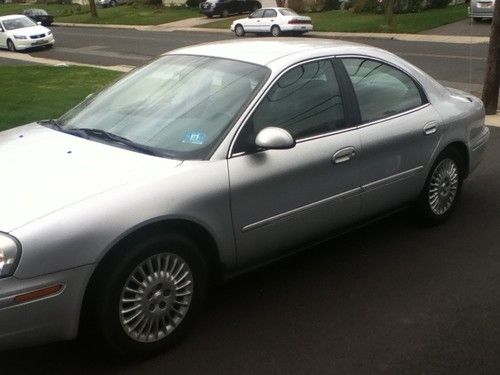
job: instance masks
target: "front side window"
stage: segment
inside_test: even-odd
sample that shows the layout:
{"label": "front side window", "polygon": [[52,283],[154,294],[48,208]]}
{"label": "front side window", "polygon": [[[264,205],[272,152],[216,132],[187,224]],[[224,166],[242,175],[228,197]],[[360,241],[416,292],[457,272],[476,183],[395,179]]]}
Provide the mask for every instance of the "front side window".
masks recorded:
{"label": "front side window", "polygon": [[330,60],[322,60],[304,64],[288,71],[280,78],[268,92],[244,127],[235,147],[235,152],[249,151],[253,147],[255,138],[259,131],[270,126],[279,127],[287,130],[296,139],[304,138],[331,132],[344,127],[344,112],[339,87],[332,64]]}
{"label": "front side window", "polygon": [[262,18],[264,13],[264,10],[262,9],[260,9],[256,11],[251,14],[251,18]]}
{"label": "front side window", "polygon": [[420,106],[426,102],[425,97],[411,77],[397,69],[381,62],[362,58],[344,58],[342,60],[353,85],[354,90],[359,104],[362,122],[365,123],[391,116]]}
{"label": "front side window", "polygon": [[275,10],[265,10],[264,15],[263,17],[266,18],[272,18],[277,16],[277,14]]}
{"label": "front side window", "polygon": [[[79,135],[101,136],[111,134],[114,138],[122,137],[136,145],[151,149],[158,155],[180,159],[203,159],[209,156],[215,146],[243,107],[259,88],[270,72],[266,67],[227,59],[184,55],[167,55],[127,76],[99,94],[89,102],[76,107],[58,120],[63,131]],[[111,144],[113,139],[108,137]]]}

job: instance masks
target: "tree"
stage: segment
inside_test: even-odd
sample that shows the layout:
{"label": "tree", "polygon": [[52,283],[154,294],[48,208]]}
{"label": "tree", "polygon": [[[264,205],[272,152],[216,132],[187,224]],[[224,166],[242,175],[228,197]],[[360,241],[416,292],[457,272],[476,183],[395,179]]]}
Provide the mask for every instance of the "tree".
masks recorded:
{"label": "tree", "polygon": [[98,17],[97,10],[95,2],[95,0],[89,0],[90,12],[92,17]]}
{"label": "tree", "polygon": [[384,0],[384,7],[385,21],[386,25],[390,28],[394,26],[394,0]]}
{"label": "tree", "polygon": [[485,106],[486,114],[496,114],[500,87],[500,3],[498,0],[495,7],[491,29],[486,73],[484,81],[482,97]]}

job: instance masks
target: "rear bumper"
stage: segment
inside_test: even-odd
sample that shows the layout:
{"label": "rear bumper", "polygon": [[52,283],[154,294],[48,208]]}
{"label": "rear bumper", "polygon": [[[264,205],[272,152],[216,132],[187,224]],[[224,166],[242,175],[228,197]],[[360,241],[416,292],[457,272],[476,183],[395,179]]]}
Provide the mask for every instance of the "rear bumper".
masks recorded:
{"label": "rear bumper", "polygon": [[[0,279],[0,350],[10,349],[18,347],[35,345],[54,341],[71,339],[76,337],[78,330],[81,306],[87,283],[94,268],[93,264],[57,273],[42,276],[31,279],[21,280],[14,277]],[[60,291],[50,296],[23,303],[15,303],[14,298],[19,295],[31,292],[39,289],[58,284],[63,286]]]}
{"label": "rear bumper", "polygon": [[281,26],[281,31],[286,32],[308,32],[313,30],[313,26],[310,24],[288,24]]}
{"label": "rear bumper", "polygon": [[488,18],[492,19],[493,18],[494,8],[481,8],[473,6],[474,7],[469,7],[469,17],[474,18]]}
{"label": "rear bumper", "polygon": [[490,131],[488,127],[484,125],[484,127],[480,134],[475,138],[471,142],[469,149],[469,173],[472,173],[477,167],[481,161],[484,155],[490,135]]}

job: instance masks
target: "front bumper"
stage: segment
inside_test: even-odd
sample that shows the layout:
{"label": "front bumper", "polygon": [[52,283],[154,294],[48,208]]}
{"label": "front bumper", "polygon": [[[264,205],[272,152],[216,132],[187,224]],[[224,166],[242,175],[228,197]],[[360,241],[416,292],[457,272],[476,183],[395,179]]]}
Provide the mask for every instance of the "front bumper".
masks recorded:
{"label": "front bumper", "polygon": [[[60,272],[23,280],[12,277],[0,279],[0,350],[45,343],[53,341],[73,339],[77,336],[82,302],[87,283],[94,269],[94,265],[88,265]],[[56,284],[62,285],[62,289],[56,294],[24,303],[15,303],[14,297]]]}
{"label": "front bumper", "polygon": [[49,45],[54,45],[55,41],[53,35],[49,35],[49,36],[43,38],[32,40],[34,39],[15,39],[15,45],[17,50],[24,50],[26,49],[39,47]]}

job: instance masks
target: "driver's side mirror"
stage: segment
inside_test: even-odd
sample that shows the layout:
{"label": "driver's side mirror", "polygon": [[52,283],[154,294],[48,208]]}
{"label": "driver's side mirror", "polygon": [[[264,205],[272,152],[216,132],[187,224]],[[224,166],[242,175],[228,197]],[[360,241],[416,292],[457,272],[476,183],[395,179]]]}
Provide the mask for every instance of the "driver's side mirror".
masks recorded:
{"label": "driver's side mirror", "polygon": [[289,149],[295,147],[295,140],[289,132],[284,129],[276,127],[266,127],[259,132],[256,137],[255,142],[256,146],[265,149]]}

